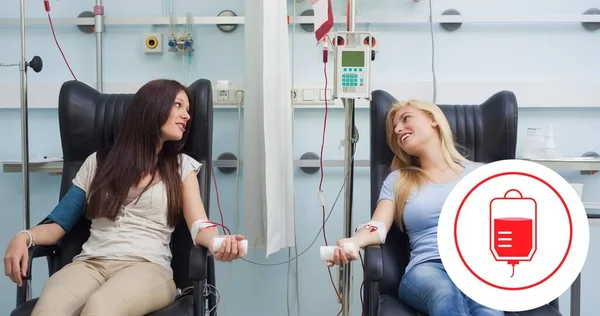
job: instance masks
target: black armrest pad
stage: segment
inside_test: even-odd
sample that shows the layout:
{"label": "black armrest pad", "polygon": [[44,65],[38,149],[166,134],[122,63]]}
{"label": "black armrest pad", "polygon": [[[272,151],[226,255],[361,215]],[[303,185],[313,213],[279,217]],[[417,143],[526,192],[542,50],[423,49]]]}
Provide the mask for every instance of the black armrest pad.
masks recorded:
{"label": "black armrest pad", "polygon": [[207,276],[207,265],[208,253],[209,255],[208,249],[202,246],[194,246],[191,250],[190,255],[189,276],[191,280],[206,280]]}
{"label": "black armrest pad", "polygon": [[383,276],[383,259],[382,250],[380,245],[374,245],[372,246],[368,246],[364,248],[365,256],[365,268],[366,280],[372,282],[377,282],[381,280]]}
{"label": "black armrest pad", "polygon": [[52,259],[55,255],[58,250],[58,248],[54,245],[50,246],[34,246],[28,249],[29,256],[28,261],[28,267],[25,279],[31,279],[32,275],[31,274],[33,263],[33,258],[47,257]]}

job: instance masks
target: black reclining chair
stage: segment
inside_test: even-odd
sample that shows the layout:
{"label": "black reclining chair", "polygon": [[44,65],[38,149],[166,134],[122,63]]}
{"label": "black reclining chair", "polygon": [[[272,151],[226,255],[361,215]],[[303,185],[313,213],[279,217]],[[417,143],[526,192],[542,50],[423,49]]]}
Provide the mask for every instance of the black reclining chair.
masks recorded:
{"label": "black reclining chair", "polygon": [[[103,94],[81,82],[69,81],[64,83],[60,90],[58,112],[64,162],[60,193],[61,199],[72,185],[72,180],[88,156],[103,147],[111,145],[116,137],[125,108],[133,98],[133,94]],[[192,315],[196,316],[205,315],[206,299],[212,315],[216,315],[216,298],[204,296],[204,283],[215,285],[214,260],[205,247],[194,246],[183,216],[172,235],[171,250],[173,255],[171,265],[174,275],[174,280],[178,289],[185,289],[172,305],[149,315],[156,316]],[[209,207],[212,160],[212,122],[213,106],[211,82],[200,78],[189,87],[194,103],[190,134],[184,152],[203,164],[198,176],[202,199],[208,213]],[[46,257],[50,275],[72,261],[73,257],[80,253],[82,245],[89,237],[90,221],[83,217],[68,234],[67,234],[54,246],[36,246],[29,249],[29,268],[25,280],[31,280],[32,263],[34,258]],[[17,307],[10,316],[29,316],[38,299],[26,300],[27,286],[25,282],[17,291]]]}
{"label": "black reclining chair", "polygon": [[[456,142],[467,150],[467,158],[474,161],[487,163],[505,159],[514,159],[516,150],[518,111],[516,97],[512,92],[503,91],[497,93],[480,105],[440,105],[451,126]],[[407,235],[401,232],[394,224],[383,245],[366,247],[365,252],[365,276],[363,308],[366,316],[413,316],[422,315],[398,301],[397,292],[399,284],[409,260],[410,248]],[[371,137],[370,152],[371,202],[371,215],[375,209],[382,184],[388,174],[393,155],[386,142],[385,121],[390,107],[398,101],[386,91],[373,91],[370,105]],[[558,298],[549,304],[534,310],[516,313],[505,313],[505,315],[534,316],[561,316],[558,310]]]}

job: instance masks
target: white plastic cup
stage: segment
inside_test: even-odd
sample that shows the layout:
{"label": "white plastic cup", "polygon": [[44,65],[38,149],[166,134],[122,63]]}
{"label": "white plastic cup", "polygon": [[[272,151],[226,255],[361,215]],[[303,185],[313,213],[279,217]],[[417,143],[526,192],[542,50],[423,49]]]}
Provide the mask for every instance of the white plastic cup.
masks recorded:
{"label": "white plastic cup", "polygon": [[321,246],[320,249],[320,254],[321,260],[326,261],[333,261],[334,253],[334,252],[337,247],[335,246]]}
{"label": "white plastic cup", "polygon": [[[333,261],[335,249],[339,247],[336,246],[321,246],[320,249],[320,254],[321,260],[326,261]],[[357,246],[353,243],[345,243],[342,247],[343,250],[356,254],[358,253],[358,250]]]}
{"label": "white plastic cup", "polygon": [[[213,242],[213,248],[212,252],[215,253],[221,248],[222,244],[225,239],[225,237],[214,237]],[[247,254],[248,252],[248,241],[244,239],[243,241],[242,239],[242,245],[244,249],[244,253]]]}

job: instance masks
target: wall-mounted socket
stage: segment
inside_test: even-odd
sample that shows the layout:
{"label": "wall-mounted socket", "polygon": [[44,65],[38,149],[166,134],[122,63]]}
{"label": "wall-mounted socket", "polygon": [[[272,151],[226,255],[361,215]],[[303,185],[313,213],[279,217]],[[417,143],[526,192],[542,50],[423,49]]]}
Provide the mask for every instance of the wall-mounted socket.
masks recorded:
{"label": "wall-mounted socket", "polygon": [[291,92],[291,96],[292,102],[297,102],[298,100],[298,89],[292,89]]}
{"label": "wall-mounted socket", "polygon": [[230,91],[228,90],[217,90],[216,97],[217,101],[222,102],[229,102],[230,100]]}
{"label": "wall-mounted socket", "polygon": [[239,106],[242,101],[243,103],[244,97],[244,90],[242,89],[227,88],[223,87],[220,87],[213,89],[213,105],[230,106]]}
{"label": "wall-mounted socket", "polygon": [[144,33],[143,36],[143,52],[148,53],[163,53],[162,33]]}
{"label": "wall-mounted socket", "polygon": [[239,89],[235,89],[237,90],[234,90],[233,101],[236,102],[242,102],[244,98],[244,90]]}

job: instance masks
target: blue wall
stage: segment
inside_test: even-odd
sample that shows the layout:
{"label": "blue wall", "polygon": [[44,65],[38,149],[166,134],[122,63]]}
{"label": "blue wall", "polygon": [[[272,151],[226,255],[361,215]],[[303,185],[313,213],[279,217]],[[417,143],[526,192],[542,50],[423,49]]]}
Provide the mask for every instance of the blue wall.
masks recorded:
{"label": "blue wall", "polygon": [[[451,35],[436,30],[436,70],[439,80],[461,79],[470,80],[558,80],[566,82],[597,78],[600,68],[597,53],[600,48],[599,33],[584,32],[578,25],[550,26],[493,26],[464,24],[460,32]],[[298,260],[299,277],[294,276],[294,262],[289,269],[287,263],[270,268],[241,261],[218,265],[217,272],[221,315],[287,315],[286,286],[289,280],[289,303],[292,315],[297,315],[295,283],[298,283],[301,313],[305,315],[336,315],[339,309],[325,266],[319,259],[318,247],[323,244],[321,235],[310,250]],[[196,52],[191,75],[186,77],[181,61],[169,53],[145,57],[141,49],[141,33],[151,31],[152,27],[108,27],[105,36],[105,82],[143,82],[159,77],[168,77],[190,82],[198,78],[221,79],[241,82],[244,78],[243,27],[231,34],[223,34],[210,25],[195,27]],[[423,24],[408,26],[372,26],[370,30],[379,32],[382,49],[374,66],[376,80],[430,80],[429,26]],[[527,127],[553,124],[559,148],[565,156],[578,156],[587,151],[600,151],[600,145],[592,135],[599,135],[600,108],[522,108],[519,114],[519,151]],[[439,0],[434,3],[434,15],[454,6],[466,15],[511,15],[580,14],[588,8],[600,6],[598,0],[546,1],[499,1]],[[321,224],[321,211],[317,197],[318,174],[308,175],[296,170],[296,220],[298,253],[311,244]],[[43,72],[28,76],[32,87],[37,83],[58,84],[71,78],[47,26],[28,27],[27,40],[28,56],[41,55],[45,63]],[[71,66],[80,80],[95,82],[95,38],[70,26],[56,26],[56,33]],[[0,173],[0,196],[2,215],[0,222],[0,244],[3,253],[10,238],[22,228],[22,203],[21,174]],[[30,157],[61,156],[56,108],[30,110]],[[322,82],[322,66],[313,35],[298,28],[295,35],[294,82],[299,85]],[[322,109],[295,109],[295,148],[296,160],[306,151],[319,152],[324,113]],[[31,176],[32,223],[40,220],[57,204],[60,177],[34,172]],[[583,273],[582,315],[596,315],[600,305],[594,296],[600,276],[594,269],[600,262],[600,230],[592,227],[590,252]],[[16,109],[0,109],[0,160],[20,158],[20,111]],[[372,16],[423,15],[428,13],[427,2],[381,0],[366,7],[367,2],[358,0],[359,14]],[[237,152],[237,132],[229,129],[237,125],[238,110],[217,109],[215,114],[214,157],[225,151]],[[113,17],[138,17],[161,16],[163,12],[161,0],[106,0],[105,15]],[[196,1],[174,0],[176,15],[214,16],[223,9],[232,9],[239,15],[245,14],[242,0]],[[228,227],[236,227],[235,202],[236,176],[216,172],[222,208]],[[343,151],[338,145],[344,134],[342,110],[332,110],[329,117],[324,159],[343,159]],[[369,170],[358,167],[355,174],[355,224],[367,220],[369,212]],[[18,27],[1,27],[0,34],[3,43],[14,43],[0,50],[0,63],[15,63],[20,59]],[[74,17],[84,10],[91,10],[94,1],[63,0],[51,2],[53,18]],[[331,207],[342,182],[342,168],[332,167],[325,170],[324,190],[327,206]],[[584,202],[598,202],[599,176],[582,176],[571,172],[563,174],[569,181],[585,183]],[[368,159],[368,131],[367,110],[358,109],[357,124],[360,134],[356,159]],[[7,278],[0,278],[0,313],[8,314],[15,304],[15,285]],[[330,220],[327,231],[328,239],[334,241],[342,236],[343,203],[341,198]],[[247,259],[263,263],[275,263],[287,260],[289,251],[283,250],[266,260],[263,250],[253,250]],[[44,262],[38,261],[34,267],[34,296],[38,295],[47,277]],[[0,68],[0,85],[19,82],[19,74],[16,68]],[[19,18],[18,1],[3,4],[0,18]],[[358,290],[362,273],[355,264],[354,291],[354,315],[360,315]],[[45,18],[42,1],[27,4],[27,17]],[[568,292],[561,297],[561,310],[566,315],[569,309]],[[297,14],[310,7],[310,0],[297,3]],[[218,213],[215,193],[213,187],[211,209],[213,216]],[[343,15],[343,1],[334,1],[336,14]],[[166,37],[167,27],[157,27]],[[1,91],[12,94],[19,91]]]}

